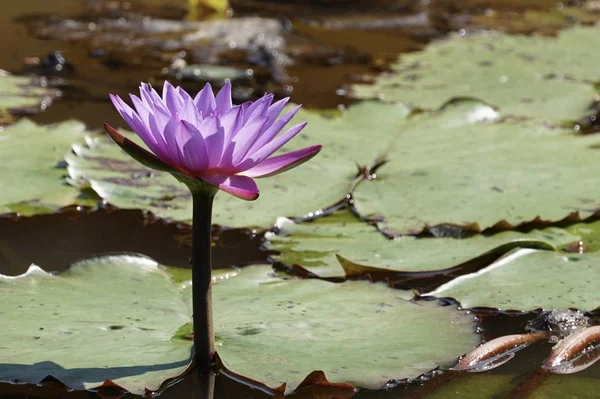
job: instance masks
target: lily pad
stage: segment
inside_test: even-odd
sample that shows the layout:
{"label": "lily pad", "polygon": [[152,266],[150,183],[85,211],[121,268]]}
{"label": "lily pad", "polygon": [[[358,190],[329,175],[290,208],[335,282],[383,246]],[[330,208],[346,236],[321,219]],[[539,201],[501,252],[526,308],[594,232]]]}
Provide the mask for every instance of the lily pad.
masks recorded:
{"label": "lily pad", "polygon": [[275,276],[269,266],[245,267],[237,277],[221,281],[214,286],[215,328],[218,344],[217,351],[230,370],[274,387],[287,383],[286,392],[292,392],[313,370],[322,370],[330,382],[343,382],[371,389],[383,389],[388,381],[416,377],[441,365],[445,366],[477,345],[479,339],[475,331],[475,317],[450,306],[441,307],[435,302],[413,303],[403,299],[408,293],[388,288],[385,284],[376,284],[365,281],[351,281],[337,284],[313,279],[308,280],[286,279]]}
{"label": "lily pad", "polygon": [[3,70],[0,70],[0,118],[0,123],[8,122],[6,113],[11,111],[24,110],[33,110],[44,109],[49,106],[53,98],[58,97],[59,91],[43,87],[31,77],[26,77],[14,76]]}
{"label": "lily pad", "polygon": [[354,192],[355,207],[361,215],[381,220],[380,227],[390,235],[419,233],[429,226],[450,224],[477,231],[493,228],[506,229],[533,221],[557,222],[567,218],[573,221],[594,215],[600,207],[600,187],[596,183],[600,168],[598,161],[600,138],[596,135],[578,136],[567,130],[552,128],[538,122],[498,120],[498,116],[491,108],[475,102],[463,101],[448,106],[439,113],[415,115],[398,128],[395,142],[390,143],[385,156],[390,161],[377,170],[377,178],[360,184]]}
{"label": "lily pad", "polygon": [[287,265],[298,264],[322,277],[343,276],[344,272],[334,256],[338,254],[352,261],[363,265],[396,271],[432,271],[453,267],[489,252],[506,247],[503,251],[498,251],[498,257],[516,247],[529,247],[550,249],[556,246],[562,246],[578,240],[580,236],[572,234],[565,230],[553,227],[524,233],[511,231],[490,236],[476,235],[466,239],[444,238],[418,238],[407,236],[391,240],[380,234],[374,227],[350,217],[334,216],[338,221],[329,221],[330,217],[320,219],[314,222],[297,224],[289,220],[280,220],[277,224],[282,234],[267,233],[267,248],[281,253],[273,258]]}
{"label": "lily pad", "polygon": [[430,44],[424,51],[401,56],[400,62],[393,67],[394,73],[376,78],[375,85],[354,85],[354,96],[358,98],[382,98],[388,101],[404,101],[418,108],[437,109],[453,98],[476,97],[498,108],[502,114],[554,122],[577,119],[590,111],[589,107],[596,94],[594,83],[600,81],[600,72],[592,59],[600,48],[597,39],[600,29],[594,27],[575,27],[560,32],[557,38],[521,36],[513,36],[497,33],[488,33],[463,37],[456,35],[450,39]]}
{"label": "lily pad", "polygon": [[171,339],[178,327],[190,321],[186,305],[180,292],[163,270],[152,259],[135,255],[116,255],[90,258],[73,264],[69,270],[57,275],[48,274],[36,266],[31,266],[27,273],[16,277],[0,276],[1,311],[4,322],[0,334],[3,349],[0,353],[0,380],[36,383],[51,375],[73,389],[88,389],[101,386],[107,378],[133,393],[143,394],[145,388],[156,390],[165,379],[180,375],[190,363],[191,342]]}
{"label": "lily pad", "polygon": [[[245,202],[223,193],[218,195],[213,214],[214,223],[231,227],[272,225],[278,216],[302,216],[316,212],[345,198],[347,192],[358,172],[359,162],[370,163],[376,156],[379,143],[365,147],[364,137],[383,138],[397,131],[398,122],[403,120],[408,112],[404,106],[369,104],[355,106],[351,112],[345,112],[340,115],[324,115],[316,112],[302,111],[295,117],[297,121],[309,121],[308,125],[299,136],[280,151],[287,151],[317,143],[322,144],[324,148],[319,155],[300,167],[279,175],[257,181],[262,195],[257,201]],[[69,172],[73,182],[80,187],[88,185],[105,200],[121,208],[139,208],[150,210],[160,216],[185,221],[191,220],[191,197],[186,187],[174,179],[171,175],[147,169],[134,160],[108,139],[87,140],[86,145],[73,145],[75,154],[67,157]],[[377,135],[372,134],[373,125],[378,125]]]}
{"label": "lily pad", "polygon": [[600,306],[600,294],[596,288],[598,279],[600,279],[600,252],[567,255],[551,251],[543,251],[528,249],[520,249],[477,272],[461,276],[424,295],[429,296],[455,298],[464,308],[487,307],[508,310],[559,309],[572,308],[591,311]]}
{"label": "lily pad", "polygon": [[81,195],[79,191],[65,183],[63,176],[68,173],[62,164],[65,154],[71,149],[71,143],[84,137],[84,124],[74,121],[70,121],[48,126],[40,126],[28,120],[22,120],[0,132],[0,165],[3,172],[0,178],[0,184],[3,188],[0,194],[0,212],[20,212],[24,214],[29,214],[52,211],[54,209],[75,203]]}

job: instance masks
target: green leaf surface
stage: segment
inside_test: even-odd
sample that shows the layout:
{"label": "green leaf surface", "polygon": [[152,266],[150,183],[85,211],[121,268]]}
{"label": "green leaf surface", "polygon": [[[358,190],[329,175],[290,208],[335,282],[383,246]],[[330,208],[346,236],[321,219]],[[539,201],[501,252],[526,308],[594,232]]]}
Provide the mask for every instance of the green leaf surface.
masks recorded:
{"label": "green leaf surface", "polygon": [[596,287],[600,277],[600,252],[567,255],[551,251],[543,251],[528,249],[521,249],[510,254],[478,272],[461,276],[424,295],[439,297],[450,297],[459,301],[464,308],[487,307],[509,310],[558,309],[574,308],[585,311],[590,311],[600,306],[600,293]]}
{"label": "green leaf surface", "polygon": [[597,38],[600,33],[599,28],[578,26],[560,32],[557,37],[513,36],[493,32],[463,37],[457,35],[431,44],[422,52],[402,55],[399,62],[393,67],[394,73],[378,77],[373,85],[354,85],[354,95],[358,98],[382,98],[387,101],[404,101],[417,108],[437,109],[453,98],[476,97],[498,108],[502,114],[554,122],[577,119],[590,111],[588,109],[596,94],[594,83],[600,81],[600,71],[593,60],[600,48]]}
{"label": "green leaf surface", "polygon": [[406,292],[389,288],[384,284],[376,284],[364,281],[355,281],[336,284],[318,280],[283,279],[274,275],[268,266],[245,267],[237,277],[220,281],[214,288],[215,329],[218,343],[217,352],[232,371],[276,387],[286,382],[288,392],[293,391],[309,373],[315,370],[323,370],[329,382],[342,382],[373,389],[381,389],[389,380],[413,378],[440,365],[446,365],[458,356],[470,350],[479,342],[473,317],[452,307],[440,307],[436,302],[412,303],[404,299]]}
{"label": "green leaf surface", "polygon": [[91,258],[74,263],[66,272],[51,276],[36,266],[32,266],[26,274],[16,277],[0,276],[1,316],[4,321],[0,336],[3,348],[0,352],[0,380],[17,380],[21,382],[37,383],[50,374],[74,389],[89,389],[102,385],[105,380],[109,379],[133,393],[143,394],[145,388],[156,391],[164,380],[181,374],[190,362],[191,342],[171,339],[178,327],[190,321],[182,294],[166,274],[152,259],[135,255],[115,255]]}
{"label": "green leaf surface", "polygon": [[0,123],[4,121],[3,114],[9,111],[21,110],[44,109],[49,105],[52,99],[58,96],[58,91],[44,87],[35,82],[34,78],[28,77],[15,76],[3,70],[0,70],[0,114],[3,118]]}
{"label": "green leaf surface", "polygon": [[338,215],[333,217],[339,221],[329,221],[329,217],[308,223],[296,224],[289,220],[279,220],[278,225],[281,232],[278,236],[268,232],[267,248],[281,253],[273,258],[287,265],[298,264],[322,277],[343,276],[344,272],[336,259],[336,254],[362,265],[397,271],[425,271],[446,269],[460,264],[512,242],[515,246],[548,248],[564,246],[582,238],[563,229],[553,227],[524,233],[512,231],[504,232],[491,236],[476,235],[466,239],[444,238],[418,238],[407,236],[391,240],[386,238],[374,228],[351,217]]}
{"label": "green leaf surface", "polygon": [[[315,212],[342,200],[358,171],[357,163],[370,163],[378,154],[379,143],[374,139],[387,137],[397,131],[398,121],[402,121],[408,112],[404,106],[380,106],[376,104],[359,105],[351,112],[327,116],[315,112],[301,111],[295,119],[296,123],[305,120],[310,124],[282,151],[288,151],[314,144],[322,144],[324,148],[315,158],[297,168],[276,176],[257,180],[261,195],[257,201],[246,202],[221,192],[217,197],[213,214],[213,223],[231,227],[271,226],[278,216],[301,216]],[[75,155],[67,157],[70,176],[76,185],[83,186],[87,184],[103,198],[120,208],[140,208],[152,211],[160,216],[186,221],[191,220],[191,199],[187,188],[170,175],[150,170],[132,159],[112,142],[102,139],[94,141],[88,140],[87,145],[74,145]],[[365,136],[373,137],[373,146],[365,146]],[[377,134],[373,134],[372,128],[376,123],[378,127]]]}
{"label": "green leaf surface", "polygon": [[69,121],[54,125],[40,126],[28,120],[22,120],[0,132],[0,166],[3,172],[0,177],[0,185],[3,189],[0,194],[0,212],[20,212],[24,214],[31,214],[43,212],[50,212],[54,209],[78,202],[77,198],[82,195],[79,191],[65,183],[63,176],[67,174],[66,169],[61,165],[65,154],[71,149],[71,143],[84,137],[84,124],[74,121]]}
{"label": "green leaf surface", "polygon": [[478,231],[493,227],[505,229],[535,220],[555,222],[568,218],[588,218],[600,208],[600,185],[596,184],[600,173],[599,152],[600,138],[596,135],[578,136],[567,130],[548,127],[541,123],[529,121],[484,120],[494,115],[494,111],[479,103],[464,101],[449,106],[439,113],[415,115],[399,128],[394,142],[389,145],[385,156],[390,161],[377,170],[377,178],[360,184],[354,192],[355,207],[361,215],[374,218],[384,217],[380,227],[390,235],[419,233],[428,226],[454,224]]}

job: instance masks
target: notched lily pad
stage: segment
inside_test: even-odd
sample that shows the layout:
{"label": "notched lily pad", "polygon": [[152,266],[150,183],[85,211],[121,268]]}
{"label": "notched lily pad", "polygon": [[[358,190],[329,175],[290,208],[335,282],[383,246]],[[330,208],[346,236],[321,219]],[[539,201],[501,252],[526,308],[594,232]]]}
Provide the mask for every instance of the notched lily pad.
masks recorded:
{"label": "notched lily pad", "polygon": [[220,281],[214,286],[215,328],[218,344],[217,351],[227,367],[234,372],[275,387],[286,383],[286,393],[295,390],[309,374],[316,370],[322,370],[330,383],[349,383],[356,386],[374,389],[384,388],[388,381],[414,378],[441,365],[445,366],[477,345],[479,339],[476,333],[474,316],[458,311],[453,307],[441,307],[435,302],[412,303],[404,299],[406,292],[389,288],[383,284],[355,281],[336,284],[318,280],[284,279],[273,275],[270,266],[247,267],[235,278]]}
{"label": "notched lily pad", "polygon": [[461,276],[424,295],[429,296],[455,298],[464,308],[487,307],[507,310],[560,309],[573,308],[590,311],[596,309],[600,304],[600,294],[596,288],[598,279],[600,279],[600,252],[566,255],[558,252],[527,249],[519,249],[478,272]]}
{"label": "notched lily pad", "polygon": [[2,317],[5,322],[0,332],[3,349],[0,353],[0,380],[36,383],[51,375],[73,389],[91,389],[102,385],[107,379],[133,393],[142,394],[145,389],[156,390],[164,380],[180,375],[190,363],[191,342],[171,339],[176,329],[190,320],[182,295],[166,273],[151,259],[136,255],[113,255],[89,258],[75,263],[66,271],[57,275],[49,275],[37,266],[32,266],[27,273],[16,277],[0,276],[0,296],[2,300]]}
{"label": "notched lily pad", "polygon": [[399,63],[393,67],[395,73],[378,77],[372,86],[354,85],[354,95],[358,98],[382,98],[387,101],[405,101],[418,108],[437,109],[451,99],[462,97],[475,97],[487,102],[498,108],[502,114],[553,122],[576,119],[589,112],[588,108],[597,93],[593,83],[600,81],[600,73],[591,58],[598,54],[592,49],[599,49],[597,38],[600,31],[597,27],[576,27],[560,32],[556,38],[520,36],[512,36],[496,33],[488,33],[463,37],[456,35],[450,39],[431,44],[422,52],[402,55]]}
{"label": "notched lily pad", "polygon": [[86,196],[64,182],[63,176],[68,173],[62,164],[64,155],[70,150],[71,143],[84,137],[84,124],[74,121],[69,121],[54,125],[40,126],[28,120],[21,120],[16,124],[7,128],[0,132],[0,165],[3,172],[0,177],[0,184],[3,188],[0,194],[0,212],[19,212],[25,214],[32,214],[52,211],[58,208],[76,203],[86,204]]}
{"label": "notched lily pad", "polygon": [[376,178],[359,185],[354,192],[354,203],[361,216],[383,219],[379,225],[382,230],[393,231],[397,234],[417,234],[429,227],[450,224],[479,232],[488,229],[507,229],[536,222],[540,224],[570,219],[584,219],[596,214],[600,208],[600,187],[595,183],[600,170],[598,145],[600,139],[597,135],[577,136],[569,130],[549,127],[539,122],[504,120],[490,107],[477,102],[460,101],[448,105],[439,113],[414,115],[398,128],[398,133],[384,155],[388,161],[377,170]]}
{"label": "notched lily pad", "polygon": [[[282,253],[273,256],[275,260],[287,265],[297,264],[322,277],[344,276],[356,278],[369,274],[377,280],[383,280],[385,276],[390,280],[394,280],[395,271],[409,273],[434,271],[454,267],[458,268],[451,275],[461,274],[460,265],[469,270],[484,267],[508,252],[519,247],[546,249],[556,249],[580,239],[580,236],[561,229],[552,227],[527,233],[515,232],[504,232],[491,236],[476,235],[466,239],[444,238],[418,238],[407,236],[391,240],[380,234],[374,227],[359,221],[348,214],[342,213],[309,223],[295,224],[290,220],[280,219],[277,224],[281,234],[267,233],[266,247]],[[343,271],[336,259],[336,253],[352,262],[354,267],[351,271],[346,264]],[[375,274],[381,274],[381,278],[377,278]],[[467,262],[473,264],[467,267]]]}

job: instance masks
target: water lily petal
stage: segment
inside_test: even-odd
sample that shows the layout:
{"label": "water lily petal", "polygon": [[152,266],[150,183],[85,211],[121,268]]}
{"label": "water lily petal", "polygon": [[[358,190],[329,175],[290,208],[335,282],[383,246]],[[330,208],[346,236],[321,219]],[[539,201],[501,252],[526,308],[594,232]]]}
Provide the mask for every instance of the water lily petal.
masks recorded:
{"label": "water lily petal", "polygon": [[206,83],[205,87],[194,97],[194,102],[199,112],[201,112],[202,116],[205,117],[208,115],[213,113],[216,107],[215,97],[210,83]]}
{"label": "water lily petal", "polygon": [[209,163],[209,167],[215,167],[218,165],[222,155],[224,142],[224,131],[219,118],[216,114],[211,116],[203,120],[198,129],[204,138],[208,149]]}
{"label": "water lily petal", "polygon": [[308,124],[304,122],[291,128],[262,147],[249,157],[258,163],[267,158],[284,145],[296,135]]}
{"label": "water lily petal", "polygon": [[149,147],[154,151],[153,147],[157,145],[155,138],[136,112],[119,97],[111,94],[109,96],[113,104],[121,116],[135,133],[136,132]]}
{"label": "water lily petal", "polygon": [[[252,121],[243,126],[234,139],[234,147],[233,155],[230,166],[235,165],[242,161],[258,137],[259,137],[263,130],[263,126],[267,119],[267,118],[263,116]],[[227,167],[223,163],[219,163],[224,167]]]}
{"label": "water lily petal", "polygon": [[245,112],[244,119],[244,124],[249,123],[258,118],[265,115],[270,106],[274,96],[273,94],[267,94],[262,97],[256,101],[250,104]]}
{"label": "water lily petal", "polygon": [[245,176],[231,175],[222,175],[208,174],[210,175],[201,176],[201,179],[236,197],[246,200],[254,200],[258,198],[259,194],[259,190],[256,184],[252,178]]}
{"label": "water lily petal", "polygon": [[208,167],[209,163],[208,149],[205,141],[201,133],[194,125],[182,120],[182,128],[187,131],[178,133],[183,136],[187,133],[188,138],[184,145],[182,151],[185,167],[188,170],[193,173],[200,172]]}
{"label": "water lily petal", "polygon": [[181,87],[177,87],[176,90],[178,94],[182,101],[182,104],[186,104],[184,103],[189,100],[193,102],[193,98]]}
{"label": "water lily petal", "polygon": [[146,106],[151,109],[155,106],[165,113],[170,114],[158,93],[147,83],[142,83],[140,87],[140,97]]}
{"label": "water lily petal", "polygon": [[291,169],[304,163],[319,153],[322,148],[322,145],[316,145],[282,154],[265,160],[250,169],[239,174],[242,175],[254,178],[260,178],[273,176]]}
{"label": "water lily petal", "polygon": [[216,95],[215,100],[216,107],[215,108],[217,114],[222,115],[231,109],[233,105],[232,106],[231,84],[229,80],[228,80]]}
{"label": "water lily petal", "polygon": [[166,160],[173,164],[179,165],[183,165],[182,152],[178,144],[177,135],[178,126],[180,125],[179,121],[172,119],[166,124],[164,130],[164,134],[168,155]]}
{"label": "water lily petal", "polygon": [[179,95],[174,87],[166,80],[163,87],[163,100],[167,107],[172,117],[177,117],[181,108],[183,104],[182,98]]}
{"label": "water lily petal", "polygon": [[198,127],[202,120],[199,112],[195,106],[193,100],[189,96],[185,99],[178,118]]}
{"label": "water lily petal", "polygon": [[282,111],[285,106],[288,102],[290,98],[286,97],[272,104],[268,109],[266,113],[268,120],[265,124],[265,126],[271,126],[276,119]]}
{"label": "water lily petal", "polygon": [[298,105],[289,111],[271,125],[257,140],[249,151],[248,154],[253,154],[272,140],[289,122],[296,114],[302,105]]}
{"label": "water lily petal", "polygon": [[230,144],[233,138],[241,128],[243,125],[243,118],[245,106],[241,105],[238,106],[234,107],[227,112],[220,118],[225,134],[224,142],[226,147]]}

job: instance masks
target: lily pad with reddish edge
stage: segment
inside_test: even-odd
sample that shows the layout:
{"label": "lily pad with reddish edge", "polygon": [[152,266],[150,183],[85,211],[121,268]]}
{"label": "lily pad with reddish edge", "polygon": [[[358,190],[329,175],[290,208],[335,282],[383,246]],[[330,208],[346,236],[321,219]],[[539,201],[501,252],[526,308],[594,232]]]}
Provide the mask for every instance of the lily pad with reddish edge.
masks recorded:
{"label": "lily pad with reddish edge", "polygon": [[[391,381],[414,378],[439,366],[449,366],[459,356],[473,349],[479,341],[474,317],[451,306],[440,306],[436,301],[413,303],[405,299],[412,296],[412,292],[392,289],[385,285],[361,281],[334,283],[314,279],[304,280],[274,275],[270,266],[253,266],[245,268],[234,278],[218,280],[213,289],[215,328],[217,351],[225,366],[231,371],[275,388],[285,383],[287,393],[294,391],[312,371],[321,370],[329,383],[346,383],[370,389],[383,389]],[[185,285],[188,299],[190,295],[189,285]]]}
{"label": "lily pad with reddish edge", "polygon": [[[277,224],[279,234],[267,233],[266,245],[268,249],[280,252],[272,258],[286,266],[298,265],[321,277],[343,277],[360,278],[370,274],[371,279],[382,280],[386,278],[390,281],[401,278],[400,273],[414,274],[439,271],[445,269],[457,267],[452,273],[447,273],[450,277],[473,271],[486,266],[515,248],[532,248],[553,250],[579,240],[580,236],[563,229],[551,227],[526,233],[513,231],[502,232],[491,236],[477,235],[467,238],[419,238],[407,236],[391,240],[379,233],[375,227],[360,221],[348,213],[339,213],[310,223],[296,223],[286,219],[280,219]],[[348,264],[339,264],[336,254],[348,260]],[[599,223],[577,225],[582,232],[586,227],[600,224]]]}

